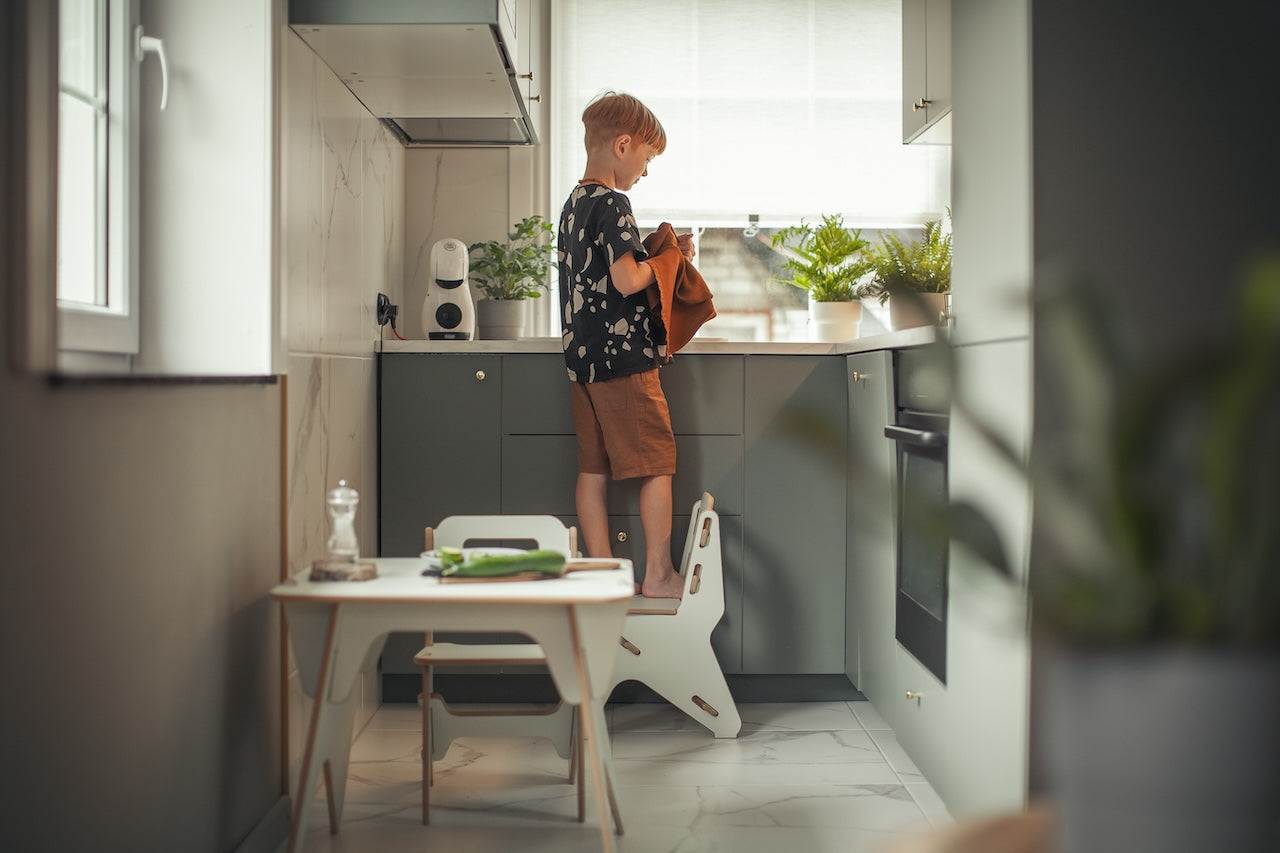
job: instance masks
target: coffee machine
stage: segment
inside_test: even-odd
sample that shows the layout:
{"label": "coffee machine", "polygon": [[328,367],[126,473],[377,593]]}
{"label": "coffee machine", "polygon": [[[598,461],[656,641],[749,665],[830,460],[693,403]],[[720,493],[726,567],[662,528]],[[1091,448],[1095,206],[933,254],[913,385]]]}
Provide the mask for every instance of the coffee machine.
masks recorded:
{"label": "coffee machine", "polygon": [[435,243],[430,251],[427,291],[423,304],[421,321],[423,331],[428,340],[472,340],[475,335],[475,316],[474,305],[468,282],[469,265],[467,245],[463,241],[452,238],[444,238]]}

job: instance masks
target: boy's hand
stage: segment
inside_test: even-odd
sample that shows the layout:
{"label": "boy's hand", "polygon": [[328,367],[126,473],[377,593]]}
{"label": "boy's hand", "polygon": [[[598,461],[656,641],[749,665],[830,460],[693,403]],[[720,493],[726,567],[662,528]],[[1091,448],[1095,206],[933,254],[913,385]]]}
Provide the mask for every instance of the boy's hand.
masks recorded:
{"label": "boy's hand", "polygon": [[692,234],[684,234],[676,236],[679,249],[686,260],[692,260],[696,254],[696,250],[694,246],[694,239]]}

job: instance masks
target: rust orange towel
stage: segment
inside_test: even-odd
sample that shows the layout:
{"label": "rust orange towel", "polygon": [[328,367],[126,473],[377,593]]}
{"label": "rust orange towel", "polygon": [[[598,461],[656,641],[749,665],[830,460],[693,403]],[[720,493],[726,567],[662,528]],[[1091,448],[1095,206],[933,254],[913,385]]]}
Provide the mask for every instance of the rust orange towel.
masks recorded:
{"label": "rust orange towel", "polygon": [[680,252],[675,232],[670,223],[664,222],[642,242],[649,255],[647,261],[654,271],[656,282],[647,289],[648,300],[651,308],[660,304],[661,323],[666,335],[668,358],[685,346],[703,324],[717,315],[712,300],[712,294],[698,270]]}

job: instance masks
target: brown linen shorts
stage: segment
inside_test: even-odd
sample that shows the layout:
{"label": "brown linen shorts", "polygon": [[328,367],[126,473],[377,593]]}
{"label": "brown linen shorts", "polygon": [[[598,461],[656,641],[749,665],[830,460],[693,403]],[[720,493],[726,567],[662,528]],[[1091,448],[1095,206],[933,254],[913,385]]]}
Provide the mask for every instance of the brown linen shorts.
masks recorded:
{"label": "brown linen shorts", "polygon": [[578,472],[609,475],[614,480],[675,474],[676,450],[667,403],[655,368],[644,372],[592,383],[574,382],[571,389],[573,415],[578,443]]}

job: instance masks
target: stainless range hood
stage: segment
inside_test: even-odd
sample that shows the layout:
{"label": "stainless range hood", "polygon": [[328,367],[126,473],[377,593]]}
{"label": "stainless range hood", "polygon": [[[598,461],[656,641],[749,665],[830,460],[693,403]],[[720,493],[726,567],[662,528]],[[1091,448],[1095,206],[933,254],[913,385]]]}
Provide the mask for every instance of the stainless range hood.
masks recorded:
{"label": "stainless range hood", "polygon": [[289,0],[289,26],[303,39],[373,115],[385,122],[406,146],[461,145],[532,145],[537,141],[517,75],[516,0]]}

